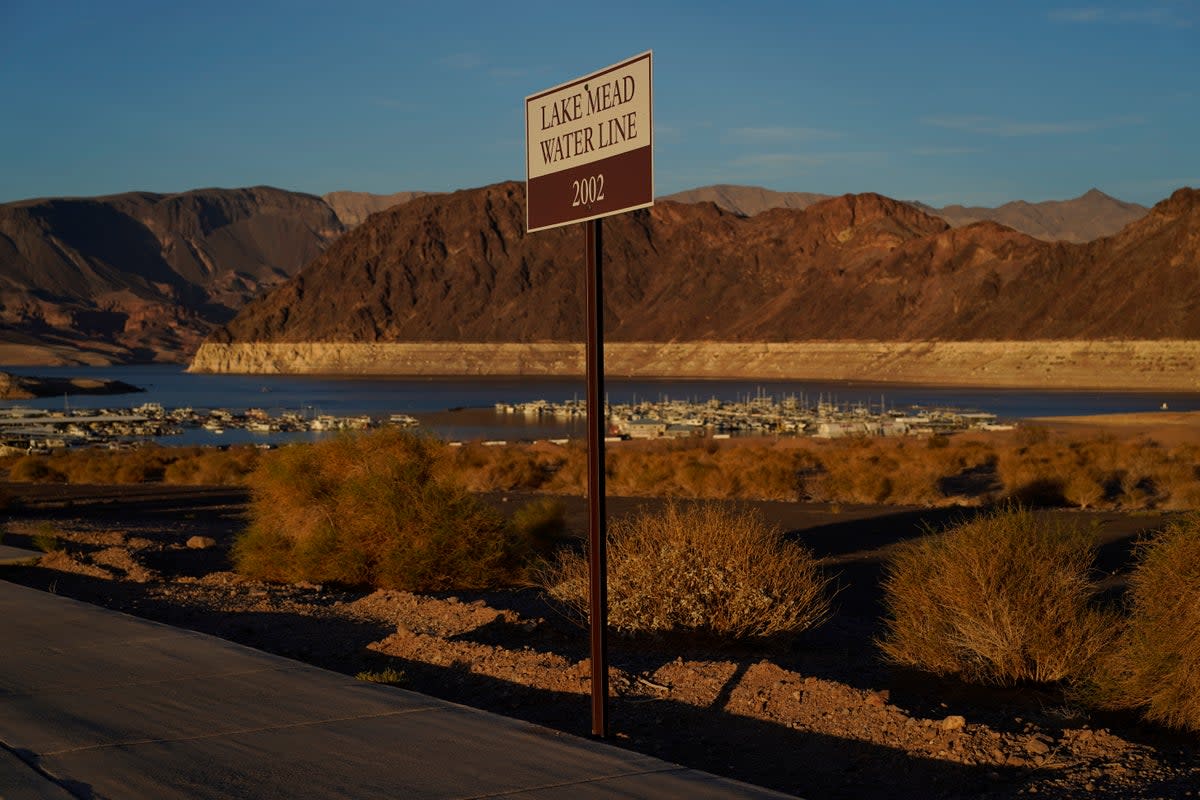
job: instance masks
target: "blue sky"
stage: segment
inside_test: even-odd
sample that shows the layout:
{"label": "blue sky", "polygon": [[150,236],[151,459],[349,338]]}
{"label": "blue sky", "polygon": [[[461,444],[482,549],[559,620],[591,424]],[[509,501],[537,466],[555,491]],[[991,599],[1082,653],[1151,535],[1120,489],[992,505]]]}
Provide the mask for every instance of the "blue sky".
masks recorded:
{"label": "blue sky", "polygon": [[471,3],[442,2],[174,2],[0,0],[0,199],[266,184],[319,194],[340,188],[383,193],[414,189],[445,191],[523,177],[523,97],[651,48],[654,52],[655,176],[659,194],[714,183],[757,184],[778,190],[835,193],[869,191],[941,205],[1069,198],[1096,187],[1123,199],[1151,204],[1183,185],[1200,186],[1200,0],[1110,3],[974,2]]}

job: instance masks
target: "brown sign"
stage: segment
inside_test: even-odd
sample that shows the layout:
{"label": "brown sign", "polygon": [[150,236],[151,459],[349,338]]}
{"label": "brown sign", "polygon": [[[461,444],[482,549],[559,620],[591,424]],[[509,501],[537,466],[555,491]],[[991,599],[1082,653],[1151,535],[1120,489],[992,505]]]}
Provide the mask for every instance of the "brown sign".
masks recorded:
{"label": "brown sign", "polygon": [[652,112],[652,53],[648,51],[628,60],[526,98],[526,148],[527,228],[529,232],[602,217],[653,205]]}

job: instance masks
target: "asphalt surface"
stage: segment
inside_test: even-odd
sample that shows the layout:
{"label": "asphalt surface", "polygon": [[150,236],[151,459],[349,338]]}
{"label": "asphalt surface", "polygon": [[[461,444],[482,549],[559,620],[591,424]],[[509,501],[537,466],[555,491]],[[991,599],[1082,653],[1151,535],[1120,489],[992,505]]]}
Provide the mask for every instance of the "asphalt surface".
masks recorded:
{"label": "asphalt surface", "polygon": [[781,797],[785,796],[610,746],[388,686],[368,683],[221,640],[0,581],[0,798],[315,798],[667,798]]}
{"label": "asphalt surface", "polygon": [[42,553],[0,544],[0,565],[9,564],[18,564],[33,561],[40,557]]}

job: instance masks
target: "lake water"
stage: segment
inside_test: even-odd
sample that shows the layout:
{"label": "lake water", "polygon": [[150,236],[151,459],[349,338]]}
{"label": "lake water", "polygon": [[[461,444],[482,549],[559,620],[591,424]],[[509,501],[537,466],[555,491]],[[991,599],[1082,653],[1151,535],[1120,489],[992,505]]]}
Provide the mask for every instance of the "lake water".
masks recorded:
{"label": "lake water", "polygon": [[[115,408],[155,401],[167,408],[230,409],[262,408],[274,415],[287,411],[318,414],[387,416],[392,413],[410,413],[447,440],[548,438],[586,435],[580,422],[535,421],[516,415],[498,415],[491,410],[496,402],[516,403],[541,399],[558,402],[585,397],[583,378],[418,378],[198,375],[188,374],[178,364],[100,367],[0,367],[15,374],[51,377],[87,377],[121,380],[147,390],[144,394],[58,397],[31,401],[0,401],[0,408],[16,406],[35,408]],[[624,403],[640,399],[737,400],[763,393],[779,399],[790,395],[803,396],[812,404],[820,396],[841,403],[859,403],[903,409],[916,405],[991,412],[1004,421],[1031,417],[1095,414],[1158,410],[1165,401],[1173,411],[1200,410],[1200,393],[1051,391],[955,388],[840,382],[724,380],[659,380],[608,378],[605,389],[611,403]],[[314,439],[321,434],[259,434],[231,429],[221,436],[204,430],[187,430],[185,434],[161,440],[170,444],[231,443]]]}

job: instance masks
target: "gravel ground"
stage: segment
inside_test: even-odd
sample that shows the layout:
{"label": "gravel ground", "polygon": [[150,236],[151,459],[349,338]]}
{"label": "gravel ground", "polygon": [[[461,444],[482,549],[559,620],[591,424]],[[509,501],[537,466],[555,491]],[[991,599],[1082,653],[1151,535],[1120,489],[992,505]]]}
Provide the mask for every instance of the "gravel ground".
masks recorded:
{"label": "gravel ground", "polygon": [[[666,637],[610,639],[610,717],[614,743],[693,767],[808,797],[859,798],[926,797],[1185,798],[1200,794],[1197,737],[1140,724],[1130,715],[1088,715],[1052,688],[984,689],[894,668],[882,663],[872,642],[878,631],[880,562],[893,544],[967,511],[824,507],[761,502],[766,516],[808,543],[838,577],[837,611],[828,625],[803,635],[749,645]],[[399,671],[406,688],[584,735],[590,730],[588,637],[533,589],[423,596],[399,591],[353,592],[315,585],[277,586],[247,580],[230,571],[227,551],[247,508],[243,491],[217,488],[0,486],[15,501],[6,512],[5,543],[25,547],[54,536],[61,546],[34,566],[0,568],[0,578],[215,635],[345,673]],[[1132,538],[1163,523],[1161,516],[1107,513],[1086,515],[1103,546],[1100,559],[1117,586]],[[645,501],[612,498],[609,513],[625,514]],[[568,498],[571,524],[583,527],[583,501]]]}

